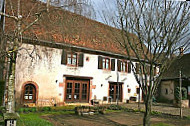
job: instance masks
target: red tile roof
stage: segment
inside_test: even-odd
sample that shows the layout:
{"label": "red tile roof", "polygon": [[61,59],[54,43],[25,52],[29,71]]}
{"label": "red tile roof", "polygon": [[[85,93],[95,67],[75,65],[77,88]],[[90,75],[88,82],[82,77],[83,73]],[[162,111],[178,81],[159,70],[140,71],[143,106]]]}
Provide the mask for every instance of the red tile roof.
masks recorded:
{"label": "red tile roof", "polygon": [[[122,48],[116,40],[116,38],[120,40],[122,40],[122,38],[120,34],[120,30],[117,29],[104,24],[73,13],[64,10],[59,8],[51,7],[49,13],[45,12],[42,15],[41,19],[34,25],[29,29],[25,31],[23,36],[31,38],[36,38],[40,40],[44,40],[59,43],[69,44],[77,46],[84,47],[91,49],[99,50],[104,51],[120,54],[126,54],[125,49]],[[45,9],[46,9],[46,5],[44,3],[38,2],[35,0],[21,0],[21,11],[23,18],[23,22],[22,27],[23,27],[35,20],[35,13],[36,13]],[[5,29],[7,34],[13,34],[15,28],[15,24],[12,19],[8,18],[6,18],[6,24]],[[13,6],[14,14],[17,15],[15,10],[17,9],[17,0],[11,0]],[[6,9],[6,13],[11,14],[13,14],[12,13],[9,2],[7,1]]]}

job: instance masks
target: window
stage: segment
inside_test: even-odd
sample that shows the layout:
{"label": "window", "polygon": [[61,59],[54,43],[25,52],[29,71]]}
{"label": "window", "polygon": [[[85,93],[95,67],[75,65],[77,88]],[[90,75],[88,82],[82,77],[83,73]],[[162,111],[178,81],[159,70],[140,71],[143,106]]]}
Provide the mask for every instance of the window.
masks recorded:
{"label": "window", "polygon": [[103,69],[108,69],[109,71],[110,67],[110,59],[108,58],[104,58],[102,59],[103,65]]}
{"label": "window", "polygon": [[165,92],[166,96],[168,93],[168,89],[166,87]]}
{"label": "window", "polygon": [[84,61],[83,62],[84,56],[84,55],[85,54],[81,53],[76,52],[78,53],[74,52],[68,52],[64,50],[62,51],[61,64],[73,66],[78,66],[83,67],[83,63]]}
{"label": "window", "polygon": [[118,67],[118,71],[122,72],[120,71],[124,72],[127,72],[127,62],[126,61],[122,61],[118,60],[117,63]]}
{"label": "window", "polygon": [[115,71],[115,59],[111,59],[106,57],[98,56],[98,69],[110,70]]}
{"label": "window", "polygon": [[123,62],[125,61],[121,62],[121,71],[126,72],[127,72],[127,62]]}
{"label": "window", "polygon": [[35,103],[36,99],[36,89],[34,85],[32,84],[27,84],[26,86],[25,84],[24,90],[24,94],[23,98],[25,103]]}
{"label": "window", "polygon": [[77,64],[77,54],[76,53],[72,54],[73,53],[68,53],[67,56],[67,64],[70,65],[76,66]]}

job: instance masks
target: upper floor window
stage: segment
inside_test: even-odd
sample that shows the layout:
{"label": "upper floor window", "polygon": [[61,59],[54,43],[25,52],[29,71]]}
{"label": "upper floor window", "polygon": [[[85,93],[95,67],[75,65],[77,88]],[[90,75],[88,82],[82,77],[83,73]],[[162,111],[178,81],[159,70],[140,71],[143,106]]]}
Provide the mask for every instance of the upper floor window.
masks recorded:
{"label": "upper floor window", "polygon": [[127,72],[127,65],[128,65],[126,61],[117,60],[119,61],[117,61],[118,71],[123,72]]}
{"label": "upper floor window", "polygon": [[70,65],[76,66],[77,64],[77,54],[75,53],[68,53],[67,56],[67,64]]}
{"label": "upper floor window", "polygon": [[103,69],[108,69],[109,71],[110,67],[110,59],[108,58],[102,58],[103,65]]}
{"label": "upper floor window", "polygon": [[102,69],[115,71],[115,59],[111,59],[106,57],[98,56],[98,69]]}
{"label": "upper floor window", "polygon": [[64,50],[62,52],[61,60],[61,64],[73,66],[81,66],[82,68],[83,64],[84,54],[83,53],[69,52],[68,52]]}

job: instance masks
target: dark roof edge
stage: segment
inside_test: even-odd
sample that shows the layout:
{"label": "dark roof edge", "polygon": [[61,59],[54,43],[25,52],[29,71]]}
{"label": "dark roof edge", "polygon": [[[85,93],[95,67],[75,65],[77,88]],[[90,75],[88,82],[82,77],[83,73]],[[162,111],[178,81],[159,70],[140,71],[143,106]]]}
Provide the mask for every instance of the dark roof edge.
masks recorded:
{"label": "dark roof edge", "polygon": [[[125,59],[129,59],[129,57],[125,55],[115,53],[99,50],[92,49],[84,47],[72,45],[72,44],[61,43],[53,42],[45,40],[32,39],[27,37],[23,37],[23,43],[26,43],[36,45],[48,46],[49,47],[61,49],[70,48],[77,51],[81,51],[93,54],[104,55],[109,56],[115,58]],[[134,57],[131,57],[131,58],[134,62],[138,61],[138,59]],[[148,62],[143,59],[140,60],[143,61],[144,61],[148,63]],[[156,63],[155,63],[155,65],[161,65]]]}
{"label": "dark roof edge", "polygon": [[[68,48],[79,50],[87,52],[90,52],[94,54],[106,55],[108,56],[117,57],[129,59],[129,57],[125,55],[119,54],[114,53],[105,51],[97,50],[84,47],[72,45],[73,44],[68,44],[62,43],[52,42],[44,40],[32,39],[25,37],[23,37],[23,43],[33,44],[33,45],[35,44],[36,45],[49,46],[47,47],[57,48],[61,49]],[[134,57],[131,59],[137,61],[137,58]]]}

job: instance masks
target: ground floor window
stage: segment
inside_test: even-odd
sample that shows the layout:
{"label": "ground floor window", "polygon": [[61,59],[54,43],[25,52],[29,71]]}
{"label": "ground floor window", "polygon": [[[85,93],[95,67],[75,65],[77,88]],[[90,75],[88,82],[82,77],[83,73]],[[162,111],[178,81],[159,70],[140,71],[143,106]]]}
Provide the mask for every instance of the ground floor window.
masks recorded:
{"label": "ground floor window", "polygon": [[65,92],[66,92],[65,96],[65,100],[68,102],[88,102],[89,100],[89,81],[85,80],[68,80],[66,81]]}
{"label": "ground floor window", "polygon": [[24,87],[24,92],[23,99],[24,103],[35,103],[36,101],[36,87],[32,84],[26,84]]}
{"label": "ground floor window", "polygon": [[109,96],[113,102],[117,102],[115,101],[119,100],[117,101],[122,102],[122,93],[123,95],[122,83],[117,84],[116,82],[114,83],[109,83]]}

